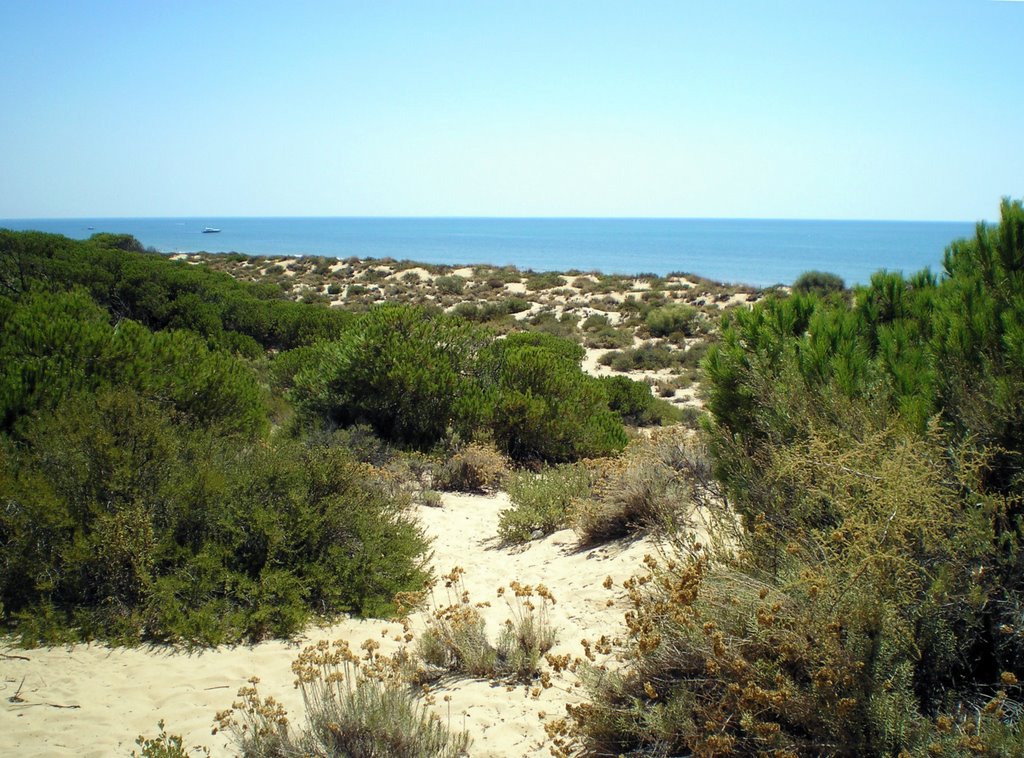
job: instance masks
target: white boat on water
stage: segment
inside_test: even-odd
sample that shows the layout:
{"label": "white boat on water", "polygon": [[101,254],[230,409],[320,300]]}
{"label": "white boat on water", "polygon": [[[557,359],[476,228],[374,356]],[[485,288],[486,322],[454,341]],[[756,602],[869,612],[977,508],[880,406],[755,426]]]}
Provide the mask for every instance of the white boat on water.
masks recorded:
{"label": "white boat on water", "polygon": [[218,228],[217,228],[208,227],[204,228],[202,233],[206,234],[207,233],[220,233],[221,230]]}

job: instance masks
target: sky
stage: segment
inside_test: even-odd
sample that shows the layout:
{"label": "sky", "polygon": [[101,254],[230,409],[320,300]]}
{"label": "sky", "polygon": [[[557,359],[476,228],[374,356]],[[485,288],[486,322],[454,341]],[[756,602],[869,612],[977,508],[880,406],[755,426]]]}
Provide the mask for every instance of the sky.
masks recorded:
{"label": "sky", "polygon": [[714,0],[389,2],[282,2],[193,0],[0,0],[0,218],[196,216],[514,216],[993,220],[1002,196],[1024,196],[1024,3],[1013,0]]}

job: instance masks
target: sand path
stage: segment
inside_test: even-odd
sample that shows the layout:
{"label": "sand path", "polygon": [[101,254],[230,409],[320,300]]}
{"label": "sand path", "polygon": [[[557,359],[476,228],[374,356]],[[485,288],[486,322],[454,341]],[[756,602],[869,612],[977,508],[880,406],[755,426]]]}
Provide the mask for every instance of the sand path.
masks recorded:
{"label": "sand path", "polygon": [[[311,629],[297,642],[274,641],[188,653],[158,648],[110,648],[96,644],[22,651],[3,645],[0,650],[0,755],[39,756],[96,756],[131,755],[136,735],[156,736],[158,719],[164,719],[169,732],[183,735],[186,745],[206,745],[214,756],[233,754],[223,735],[211,736],[214,712],[229,707],[238,688],[252,675],[260,676],[262,691],[283,700],[294,720],[301,716],[300,698],[293,686],[290,665],[302,645],[321,639],[347,638],[355,647],[366,638],[384,639],[386,653],[398,628],[395,624],[347,619],[328,627]],[[527,584],[546,583],[558,601],[551,615],[560,635],[554,652],[580,653],[579,639],[621,632],[622,607],[618,589],[623,580],[639,570],[642,557],[652,547],[643,541],[578,551],[571,531],[563,531],[516,549],[498,547],[495,537],[499,511],[509,506],[507,497],[447,494],[441,508],[419,507],[421,523],[434,540],[433,564],[439,574],[459,565],[465,570],[464,582],[473,599],[493,601],[485,613],[493,634],[508,614],[508,607],[494,595],[497,588],[515,579]],[[441,687],[452,699],[442,713],[454,727],[469,729],[474,741],[470,752],[474,758],[544,755],[542,713],[554,717],[564,713],[564,704],[580,698],[566,681],[531,699],[525,686],[511,687],[473,680],[455,680]],[[607,575],[613,578],[616,588],[610,592],[601,586]]]}

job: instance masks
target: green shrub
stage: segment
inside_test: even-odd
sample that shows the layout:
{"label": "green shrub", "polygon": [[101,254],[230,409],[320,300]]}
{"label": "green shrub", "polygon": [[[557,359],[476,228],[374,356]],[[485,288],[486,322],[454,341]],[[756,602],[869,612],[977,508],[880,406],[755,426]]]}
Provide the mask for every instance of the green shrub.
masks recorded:
{"label": "green shrub", "polygon": [[359,318],[338,341],[319,343],[307,366],[296,375],[291,395],[304,417],[313,421],[324,419],[337,424],[368,423],[385,439],[427,447],[441,439],[449,426],[467,430],[474,428],[481,414],[479,390],[469,371],[476,350],[484,344],[488,335],[463,320],[443,315],[432,315],[419,308],[390,305],[376,308]]}
{"label": "green shrub", "polygon": [[653,396],[649,385],[621,376],[599,378],[607,394],[609,408],[621,418],[624,423],[639,426],[660,425],[678,420],[678,415],[673,406]]}
{"label": "green shrub", "polygon": [[[141,753],[132,752],[132,758],[189,758],[192,752],[185,749],[182,738],[178,735],[168,734],[165,728],[165,723],[162,719],[158,721],[159,735],[154,738],[147,738],[140,734],[135,742],[141,749]],[[210,751],[203,747],[202,754],[208,756]]]}
{"label": "green shrub", "polygon": [[[580,741],[560,746],[595,753],[730,755],[999,755],[1020,753],[1020,682],[1024,675],[1024,639],[1016,633],[1024,591],[1022,551],[1024,361],[1019,348],[1024,342],[1024,206],[1006,200],[998,227],[979,226],[973,239],[954,242],[946,252],[944,280],[923,272],[909,278],[881,271],[848,299],[796,293],[727,315],[721,337],[703,360],[710,388],[705,426],[713,467],[687,472],[690,495],[704,521],[700,539],[678,538],[679,552],[627,587],[632,604],[626,669],[591,672],[594,702],[572,712]],[[561,741],[571,734],[572,725],[551,728]]]}
{"label": "green shrub", "polygon": [[219,425],[230,431],[258,432],[265,423],[264,396],[250,367],[224,352],[210,350],[200,336],[184,331],[153,332],[129,320],[114,327],[108,322],[108,315],[82,291],[54,293],[30,292],[15,301],[0,299],[0,429],[13,430],[33,412],[51,410],[60,400],[77,391],[93,391],[118,384],[144,395],[171,402],[171,406],[197,423]]}
{"label": "green shrub", "polygon": [[537,474],[527,471],[515,472],[506,480],[506,487],[512,506],[500,513],[498,535],[504,543],[522,543],[541,535],[546,535],[568,526],[570,522],[572,503],[585,496],[589,488],[590,474],[580,464],[566,465],[545,468]]}
{"label": "green shrub", "polygon": [[530,303],[522,298],[510,297],[491,302],[478,303],[466,302],[459,302],[452,310],[453,314],[462,318],[478,322],[485,322],[497,319],[529,309]]}
{"label": "green shrub", "polygon": [[463,277],[456,275],[448,275],[437,277],[434,281],[434,285],[441,294],[454,295],[461,295],[465,288],[466,281]]}
{"label": "green shrub", "polygon": [[602,355],[598,362],[604,365],[608,365],[614,370],[623,372],[645,370],[650,371],[671,368],[680,364],[683,352],[674,350],[663,344],[652,342],[646,342],[639,346],[620,351],[613,351]]}
{"label": "green shrub", "polygon": [[289,443],[257,444],[240,437],[224,437],[177,422],[165,407],[123,390],[71,398],[27,427],[25,448],[3,456],[0,488],[7,506],[0,516],[4,547],[0,578],[3,625],[28,644],[43,640],[101,637],[127,643],[143,640],[182,640],[207,644],[295,633],[314,614],[389,613],[394,592],[420,587],[425,577],[421,562],[427,543],[400,501],[388,495],[342,450]]}
{"label": "green shrub", "polygon": [[551,311],[540,311],[528,320],[532,330],[554,335],[561,338],[574,339],[578,331],[577,324],[578,318],[571,313],[566,312],[560,317]]}
{"label": "green shrub", "polygon": [[557,462],[610,454],[622,449],[628,441],[620,421],[608,408],[606,395],[599,381],[584,374],[577,364],[556,352],[565,348],[541,346],[543,339],[535,346],[510,338],[494,343],[494,350],[482,358],[495,374],[492,394],[490,428],[499,447],[514,460],[540,460]]}
{"label": "green shrub", "polygon": [[818,271],[807,271],[798,276],[793,285],[793,291],[803,294],[808,294],[812,293],[822,296],[845,291],[845,281],[836,274]]}
{"label": "green shrub", "polygon": [[699,323],[697,310],[689,306],[677,305],[671,305],[651,309],[645,317],[645,323],[650,334],[655,337],[671,337],[677,340],[687,337],[693,337],[698,333]]}
{"label": "green shrub", "polygon": [[633,336],[630,330],[607,326],[585,334],[584,343],[588,348],[607,349],[620,349],[633,345]]}
{"label": "green shrub", "polygon": [[525,285],[527,290],[532,291],[537,291],[556,288],[565,286],[568,282],[565,278],[554,272],[547,272],[545,273],[529,274]]}

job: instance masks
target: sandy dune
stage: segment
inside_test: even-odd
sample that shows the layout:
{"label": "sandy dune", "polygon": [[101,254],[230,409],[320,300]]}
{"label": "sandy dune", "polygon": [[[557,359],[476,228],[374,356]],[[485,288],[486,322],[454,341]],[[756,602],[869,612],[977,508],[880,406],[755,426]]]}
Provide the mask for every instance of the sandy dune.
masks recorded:
{"label": "sandy dune", "polygon": [[[315,640],[346,638],[355,646],[370,637],[385,641],[384,653],[393,648],[399,626],[377,621],[346,620],[329,627],[310,629],[298,643],[272,642],[190,653],[148,648],[123,649],[92,645],[22,651],[4,645],[0,668],[3,701],[0,708],[0,755],[37,756],[95,756],[130,755],[137,735],[156,736],[158,719],[164,718],[169,732],[183,735],[187,745],[206,744],[214,755],[232,755],[223,735],[210,735],[215,712],[229,706],[238,688],[252,675],[260,676],[263,694],[273,694],[285,703],[294,720],[302,713],[290,666],[301,645]],[[524,583],[545,583],[558,600],[551,616],[560,631],[555,652],[580,653],[579,639],[621,630],[622,603],[609,607],[623,579],[638,571],[648,543],[615,544],[585,551],[576,550],[572,532],[563,531],[519,549],[499,548],[494,537],[499,511],[508,506],[506,495],[484,496],[446,494],[441,508],[419,508],[422,525],[434,539],[434,566],[440,574],[457,565],[465,569],[465,584],[474,600],[492,600],[486,616],[494,633],[509,611],[495,596],[496,588],[516,579]],[[528,697],[528,689],[460,679],[444,685],[443,693],[451,696],[450,725],[465,728],[473,735],[472,756],[544,755],[542,712],[553,717],[564,713],[564,703],[580,699],[570,682],[562,681],[535,700]],[[612,576],[616,587],[610,592],[601,586],[607,576]],[[447,703],[441,715],[449,716]]]}

